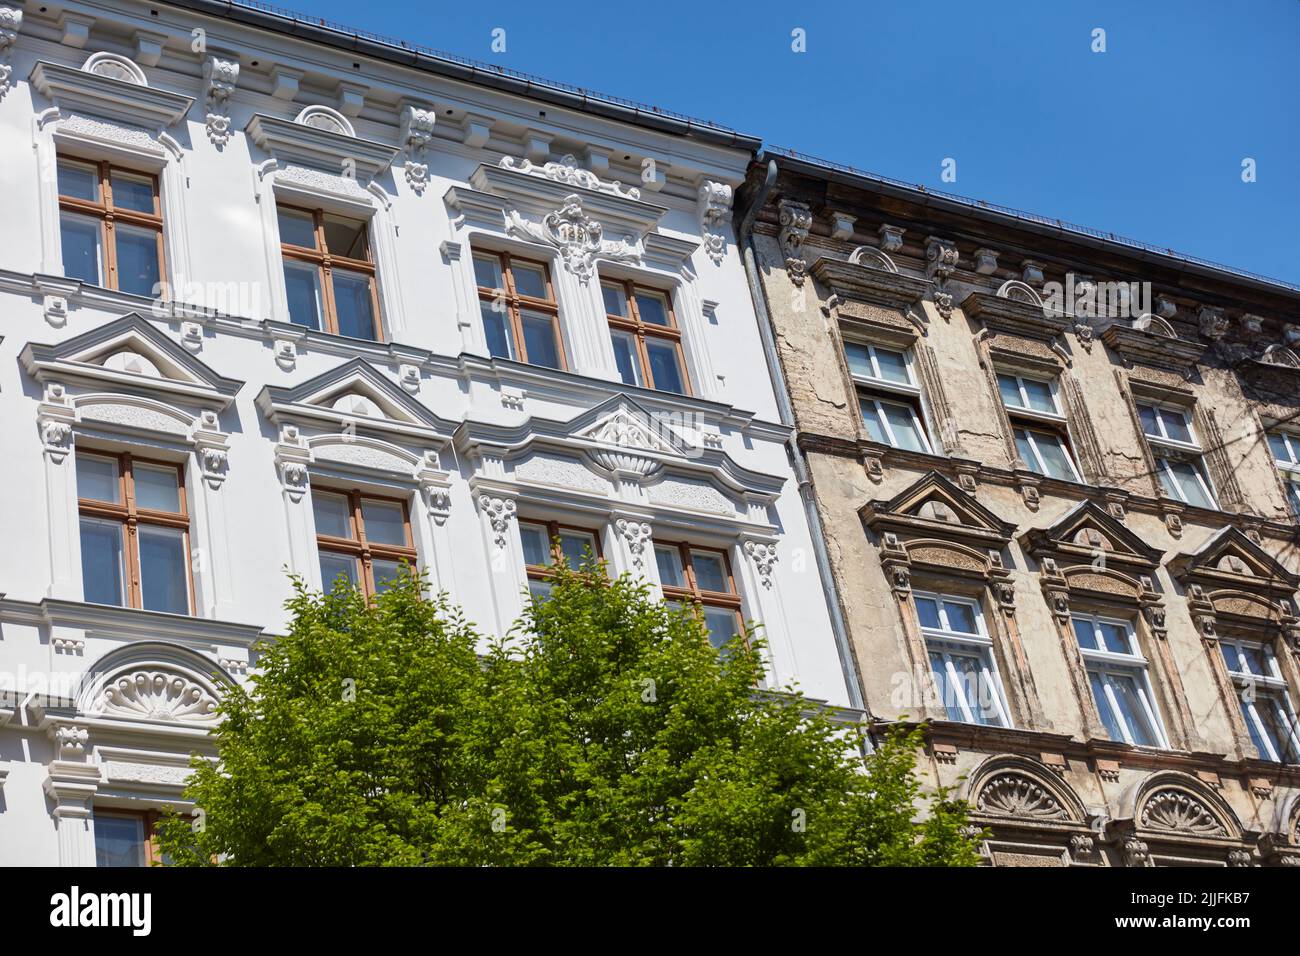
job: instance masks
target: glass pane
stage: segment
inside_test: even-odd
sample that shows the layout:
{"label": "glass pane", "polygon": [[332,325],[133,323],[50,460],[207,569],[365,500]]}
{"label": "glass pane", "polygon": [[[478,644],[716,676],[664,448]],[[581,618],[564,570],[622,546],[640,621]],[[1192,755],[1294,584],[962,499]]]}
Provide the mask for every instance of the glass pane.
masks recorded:
{"label": "glass pane", "polygon": [[881,407],[892,431],[897,447],[904,449],[923,452],[927,450],[919,425],[911,408],[907,406],[881,402]]}
{"label": "glass pane", "polygon": [[1239,648],[1240,658],[1247,670],[1246,672],[1258,676],[1272,676],[1270,669],[1265,665],[1264,652],[1261,647],[1245,644],[1241,644]]}
{"label": "glass pane", "polygon": [[92,285],[100,285],[100,228],[97,220],[65,213],[60,216],[60,237],[65,276],[78,279]]}
{"label": "glass pane", "polygon": [[554,586],[550,580],[542,579],[529,579],[528,586],[531,598],[535,602],[541,602],[546,600],[550,595],[553,590]]}
{"label": "glass pane", "polygon": [[316,249],[316,241],[314,221],[310,214],[279,208],[277,213],[281,243],[312,249]]}
{"label": "glass pane", "polygon": [[58,187],[60,195],[95,202],[99,202],[99,177],[97,169],[93,167],[60,161],[57,168]]}
{"label": "glass pane", "polygon": [[141,524],[138,532],[142,601],[144,609],[181,614],[190,614],[187,558],[183,531],[175,528],[164,528]]}
{"label": "glass pane", "polygon": [[596,554],[596,544],[592,535],[576,532],[560,532],[560,549],[568,565],[572,568],[580,568],[588,559],[588,555],[594,558]]}
{"label": "glass pane", "polygon": [[1160,413],[1165,429],[1168,438],[1189,443],[1193,441],[1192,435],[1185,415],[1179,410],[1161,409]]}
{"label": "glass pane", "polygon": [[692,551],[691,556],[692,566],[697,585],[701,590],[726,593],[730,593],[724,560],[721,555]]}
{"label": "glass pane", "polygon": [[1036,473],[1043,474],[1041,463],[1029,438],[1026,430],[1021,428],[1014,428],[1013,432],[1018,455],[1028,468]]}
{"label": "glass pane", "polygon": [[626,318],[628,314],[626,295],[623,286],[608,284],[602,284],[602,296],[607,314]]}
{"label": "glass pane", "polygon": [[342,538],[353,538],[351,523],[351,513],[349,501],[345,496],[323,492],[314,492],[312,496],[313,510],[317,534]]}
{"label": "glass pane", "polygon": [[1295,482],[1287,482],[1286,487],[1289,503],[1292,510],[1293,514],[1300,516],[1300,485]]}
{"label": "glass pane", "polygon": [[558,345],[552,316],[537,313],[523,312],[521,316],[526,355],[529,364],[551,368],[560,368]]}
{"label": "glass pane", "polygon": [[965,721],[965,716],[960,705],[957,688],[948,679],[947,669],[942,654],[936,651],[931,651],[929,655],[932,672],[937,686],[940,700],[944,707],[949,720],[958,721]]}
{"label": "glass pane", "polygon": [[548,538],[547,528],[543,525],[530,524],[521,522],[519,526],[525,563],[534,566],[546,566],[552,563],[551,547]]}
{"label": "glass pane", "polygon": [[1035,432],[1034,439],[1040,456],[1048,476],[1065,480],[1074,480],[1076,476],[1070,460],[1063,443],[1057,435],[1049,433]]}
{"label": "glass pane", "polygon": [[77,491],[79,497],[100,501],[120,503],[120,488],[118,464],[115,459],[103,458],[77,454],[76,459]]}
{"label": "glass pane", "polygon": [[381,593],[389,588],[400,576],[404,567],[409,566],[408,562],[384,559],[372,559],[371,565],[374,581],[375,593]]}
{"label": "glass pane", "polygon": [[931,598],[918,596],[914,600],[921,628],[942,629],[942,624],[939,613],[938,602]]}
{"label": "glass pane", "polygon": [[1035,411],[1055,413],[1056,409],[1050,385],[1044,382],[1027,379],[1022,379],[1022,382],[1029,408]]}
{"label": "glass pane", "polygon": [[710,642],[715,648],[719,648],[740,632],[736,614],[730,609],[704,607],[704,622],[709,634]]}
{"label": "glass pane", "polygon": [[949,601],[944,601],[944,608],[948,623],[948,629],[952,631],[969,634],[977,634],[977,620],[975,607],[967,604]]}
{"label": "glass pane", "polygon": [[514,261],[512,265],[512,273],[517,294],[540,299],[549,299],[546,286],[545,272],[541,267]]}
{"label": "glass pane", "polygon": [[174,468],[148,465],[136,463],[133,468],[136,502],[138,507],[145,509],[179,513],[181,509],[178,470]]}
{"label": "glass pane", "polygon": [[962,654],[951,654],[951,659],[958,672],[961,682],[961,688],[975,722],[983,724],[995,724],[999,722],[997,712],[989,686],[984,679],[985,665],[979,657]]}
{"label": "glass pane", "polygon": [[408,546],[403,505],[399,503],[369,499],[362,499],[362,516],[367,542],[404,547]]}
{"label": "glass pane", "polygon": [[1277,755],[1276,759],[1296,763],[1296,756],[1292,742],[1292,731],[1293,721],[1281,699],[1273,694],[1257,699],[1256,708],[1264,728],[1264,733],[1274,748]]}
{"label": "glass pane", "polygon": [[1100,649],[1096,630],[1091,620],[1075,617],[1072,622],[1076,639],[1080,647],[1084,649],[1095,650]]}
{"label": "glass pane", "polygon": [[117,282],[121,291],[133,294],[152,297],[159,295],[159,276],[158,234],[155,230],[140,229],[120,224],[116,228]]}
{"label": "glass pane", "polygon": [[874,370],[870,358],[868,347],[859,343],[846,342],[844,346],[846,358],[852,375],[870,378],[875,378]]}
{"label": "glass pane", "polygon": [[680,554],[676,548],[664,547],[655,547],[656,562],[661,582],[665,586],[685,588],[685,577],[683,571]]}
{"label": "glass pane", "polygon": [[341,576],[349,586],[356,588],[359,578],[357,559],[345,555],[321,551],[319,555],[322,583],[325,591],[332,591]]}
{"label": "glass pane", "polygon": [[1137,685],[1134,677],[1126,674],[1108,675],[1126,723],[1127,723],[1135,745],[1148,746],[1155,746],[1157,742],[1154,731],[1146,717],[1146,712],[1140,699]]}
{"label": "glass pane", "polygon": [[865,426],[870,439],[883,444],[888,444],[888,437],[885,432],[879,416],[877,403],[873,399],[860,398],[860,406]]}
{"label": "glass pane", "polygon": [[637,307],[641,321],[645,323],[666,327],[670,325],[668,306],[665,297],[660,294],[641,291],[635,293]]}
{"label": "glass pane", "polygon": [[367,224],[363,221],[332,215],[325,215],[323,223],[326,250],[332,255],[361,260],[369,260]]}
{"label": "glass pane", "polygon": [[1286,440],[1282,435],[1274,434],[1267,435],[1269,446],[1276,461],[1284,463],[1292,463],[1293,459]]}
{"label": "glass pane", "polygon": [[1138,404],[1137,407],[1141,423],[1145,434],[1150,436],[1161,437],[1155,409],[1148,405]]}
{"label": "glass pane", "polygon": [[669,342],[647,340],[646,345],[651,376],[655,389],[680,394],[684,392],[683,378],[678,360],[676,344]]}
{"label": "glass pane", "polygon": [[1110,739],[1113,741],[1122,743],[1126,742],[1124,734],[1109,701],[1106,691],[1106,683],[1101,674],[1089,671],[1089,679],[1098,713]]}
{"label": "glass pane", "polygon": [[1168,469],[1176,486],[1175,495],[1191,505],[1210,508],[1214,506],[1201,483],[1199,469],[1189,462],[1172,460],[1168,460]]}
{"label": "glass pane", "polygon": [[371,277],[363,274],[333,270],[333,286],[338,334],[360,339],[376,339]]}
{"label": "glass pane", "polygon": [[1114,653],[1131,654],[1135,651],[1130,645],[1128,630],[1125,625],[1108,622],[1099,622],[1099,630],[1104,643],[1105,649]]}
{"label": "glass pane", "polygon": [[94,830],[97,867],[144,867],[147,863],[144,820],[136,817],[102,815],[97,813],[94,817]]}
{"label": "glass pane", "polygon": [[902,384],[910,384],[905,355],[901,352],[876,347],[876,363],[878,367],[879,377],[885,380]]}
{"label": "glass pane", "polygon": [[110,174],[113,206],[117,208],[143,212],[151,214],[155,213],[153,180],[149,177],[125,173],[113,170]]}
{"label": "glass pane", "polygon": [[504,290],[504,284],[502,280],[500,262],[495,256],[491,257],[476,255],[473,259],[476,283],[480,287],[495,290]]}
{"label": "glass pane", "polygon": [[485,335],[490,355],[496,357],[514,359],[515,353],[508,315],[504,308],[497,310],[492,302],[480,302],[480,309],[485,331]]}
{"label": "glass pane", "polygon": [[1239,657],[1236,645],[1225,642],[1220,642],[1221,653],[1227,668],[1229,672],[1246,673],[1242,669],[1243,665]]}
{"label": "glass pane", "polygon": [[1018,382],[1015,377],[998,373],[997,378],[1000,395],[1005,406],[1017,408],[1024,406],[1020,395]]}
{"label": "glass pane", "polygon": [[125,594],[123,585],[122,526],[114,522],[85,518],[80,519],[80,534],[84,599],[91,603],[121,606],[125,604]]}
{"label": "glass pane", "polygon": [[630,334],[611,330],[611,339],[616,362],[622,382],[627,385],[642,386],[641,371],[635,348],[635,340]]}
{"label": "glass pane", "polygon": [[290,322],[316,331],[320,329],[321,302],[318,270],[315,266],[286,259],[284,263],[284,273]]}

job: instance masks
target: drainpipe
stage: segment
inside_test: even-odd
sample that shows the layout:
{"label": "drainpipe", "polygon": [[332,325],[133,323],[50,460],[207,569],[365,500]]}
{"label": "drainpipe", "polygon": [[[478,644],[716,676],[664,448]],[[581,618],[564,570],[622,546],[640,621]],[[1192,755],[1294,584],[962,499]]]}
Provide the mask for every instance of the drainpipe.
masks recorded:
{"label": "drainpipe", "polygon": [[769,160],[764,180],[743,216],[737,235],[751,294],[756,310],[765,359],[774,388],[780,422],[792,429],[787,442],[787,454],[792,464],[812,541],[817,566],[852,707],[865,711],[866,707],[837,593],[818,511],[815,504],[810,476],[794,432],[795,419],[786,381],[777,351],[772,321],[756,264],[752,238],[752,229],[758,210],[762,208],[777,178],[778,170],[775,160]]}

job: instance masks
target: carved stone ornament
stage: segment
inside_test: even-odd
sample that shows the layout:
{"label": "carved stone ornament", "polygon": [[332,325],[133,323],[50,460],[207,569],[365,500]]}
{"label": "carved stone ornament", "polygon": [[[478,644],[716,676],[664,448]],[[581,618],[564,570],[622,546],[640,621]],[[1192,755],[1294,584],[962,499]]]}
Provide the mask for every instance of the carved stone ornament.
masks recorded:
{"label": "carved stone ornament", "polygon": [[885,252],[896,252],[903,247],[903,235],[907,231],[903,228],[886,223],[879,225],[878,232],[880,239],[880,248]]}
{"label": "carved stone ornament", "polygon": [[230,139],[231,120],[228,103],[236,88],[241,66],[236,58],[211,53],[204,59],[203,72],[205,87],[206,132],[211,142],[220,150]]}
{"label": "carved stone ornament", "polygon": [[980,813],[1004,815],[1041,820],[1059,820],[1068,819],[1069,815],[1056,798],[1038,782],[1023,774],[1007,772],[998,774],[982,787],[975,804]]}
{"label": "carved stone ornament", "polygon": [[548,162],[540,166],[525,158],[504,157],[498,164],[503,168],[522,173],[539,176],[566,185],[575,186],[634,200],[640,200],[640,190],[636,187],[628,187],[615,180],[602,180],[594,173],[581,167],[573,154],[566,154],[558,161]]}
{"label": "carved stone ornament", "polygon": [[1076,834],[1070,837],[1070,846],[1072,856],[1076,858],[1092,857],[1096,851],[1096,844],[1093,837],[1085,834]]}
{"label": "carved stone ornament", "polygon": [[104,688],[102,703],[104,714],[129,718],[183,722],[215,722],[218,702],[213,694],[192,680],[175,673],[143,670],[119,676]]}
{"label": "carved stone ornament", "polygon": [[408,184],[418,194],[422,194],[428,183],[428,166],[425,161],[427,145],[432,141],[436,115],[435,110],[406,103],[401,114],[401,144],[406,153],[405,176]]}
{"label": "carved stone ornament", "polygon": [[795,285],[801,287],[806,279],[807,267],[802,248],[802,244],[809,234],[813,218],[810,207],[804,203],[783,199],[779,204],[780,229],[779,242],[790,281]]}
{"label": "carved stone ornament", "polygon": [[559,250],[565,267],[584,285],[588,284],[594,273],[597,258],[621,262],[639,262],[641,256],[631,236],[626,236],[618,241],[604,240],[602,225],[584,212],[581,197],[577,194],[571,194],[564,199],[560,208],[546,215],[540,225],[526,221],[513,209],[508,215],[508,228],[512,234],[548,244]]}
{"label": "carved stone ornament", "polygon": [[10,53],[17,40],[22,21],[23,13],[21,8],[0,4],[0,100],[12,86],[12,66],[10,60]]}
{"label": "carved stone ornament", "polygon": [[1199,326],[1202,336],[1213,341],[1221,339],[1227,332],[1230,325],[1229,320],[1222,309],[1207,306],[1203,306],[1200,310],[1198,316]]}
{"label": "carved stone ornament", "polygon": [[488,521],[494,536],[494,542],[498,548],[504,548],[507,544],[510,521],[515,517],[517,509],[516,504],[512,499],[492,496],[484,494],[477,497],[477,505]]}
{"label": "carved stone ornament", "polygon": [[749,541],[744,544],[744,550],[753,562],[761,583],[766,589],[771,589],[773,582],[773,573],[778,560],[776,543],[768,543]]}
{"label": "carved stone ornament", "polygon": [[698,193],[698,211],[705,252],[714,263],[720,265],[724,259],[727,245],[726,226],[731,219],[733,192],[731,185],[705,179],[701,181]]}
{"label": "carved stone ornament", "polygon": [[80,759],[84,757],[89,738],[89,732],[85,728],[70,726],[55,726],[53,733],[60,759]]}
{"label": "carved stone ornament", "polygon": [[1142,827],[1201,836],[1226,836],[1227,832],[1223,824],[1199,799],[1182,790],[1170,788],[1161,790],[1151,796],[1144,804],[1141,815]]}
{"label": "carved stone ornament", "polygon": [[630,554],[633,566],[640,572],[644,572],[647,547],[651,539],[652,529],[648,523],[629,519],[621,518],[616,521],[615,527],[626,543]]}
{"label": "carved stone ornament", "polygon": [[953,297],[946,287],[947,280],[957,267],[959,259],[958,249],[951,241],[932,236],[927,238],[926,259],[926,276],[935,282],[933,300],[937,310],[945,321],[949,320],[953,311]]}
{"label": "carved stone ornament", "polygon": [[40,432],[45,451],[57,461],[61,461],[71,449],[73,437],[73,429],[69,422],[55,418],[42,418],[39,422]]}
{"label": "carved stone ornament", "polygon": [[1125,865],[1129,867],[1149,867],[1153,865],[1151,859],[1149,847],[1146,843],[1133,836],[1129,836],[1122,842],[1121,849]]}

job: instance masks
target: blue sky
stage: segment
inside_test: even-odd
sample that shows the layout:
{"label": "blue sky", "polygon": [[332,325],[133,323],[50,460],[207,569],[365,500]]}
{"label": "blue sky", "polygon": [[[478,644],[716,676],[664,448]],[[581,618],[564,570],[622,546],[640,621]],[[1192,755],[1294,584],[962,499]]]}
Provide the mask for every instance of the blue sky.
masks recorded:
{"label": "blue sky", "polygon": [[[766,141],[891,177],[1097,228],[1299,284],[1300,280],[1300,0],[1251,0],[1247,2],[985,2],[861,0],[845,4],[753,1],[713,3],[649,0],[628,4],[485,3],[429,5],[408,0],[372,0],[363,7],[345,0],[281,0],[299,12],[722,123]],[[1255,159],[1257,181],[1242,182],[1242,160]],[[956,160],[956,182],[941,181],[943,159]],[[804,29],[807,52],[793,53],[791,31]],[[506,52],[492,52],[492,30],[505,29]],[[1095,28],[1105,29],[1106,52],[1092,52]]]}

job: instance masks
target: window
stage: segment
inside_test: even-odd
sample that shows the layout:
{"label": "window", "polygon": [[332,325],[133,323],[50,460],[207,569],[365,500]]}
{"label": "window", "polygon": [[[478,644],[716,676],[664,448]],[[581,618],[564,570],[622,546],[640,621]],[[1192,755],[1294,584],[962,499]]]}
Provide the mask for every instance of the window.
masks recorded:
{"label": "window", "polygon": [[76,463],[84,596],[88,602],[181,614],[193,614],[189,548],[189,525],[183,467],[175,463],[152,461],[129,454],[111,455],[77,452]]}
{"label": "window", "polygon": [[1147,671],[1148,665],[1136,643],[1136,636],[1130,622],[1091,615],[1075,615],[1072,620],[1074,633],[1083,657],[1098,714],[1112,741],[1138,746],[1161,747],[1166,746],[1163,731],[1152,696]]}
{"label": "window", "polygon": [[1216,507],[1210,484],[1201,459],[1201,450],[1185,410],[1146,403],[1138,403],[1137,408],[1144,433],[1152,449],[1160,482],[1166,493],[1172,497],[1191,505],[1208,508]]}
{"label": "window", "polygon": [[720,648],[735,636],[744,634],[740,597],[736,590],[727,554],[723,551],[676,544],[660,543],[655,546],[656,562],[666,603],[671,607],[682,607],[687,601],[697,606],[714,648]]}
{"label": "window", "polygon": [[379,340],[381,336],[377,317],[379,313],[376,289],[376,276],[366,222],[316,210],[300,209],[281,205],[277,210],[290,322],[307,328],[360,339]]}
{"label": "window", "polygon": [[922,422],[919,386],[916,385],[908,353],[863,343],[845,342],[845,352],[851,374],[857,387],[859,406],[870,439],[897,448],[928,453],[931,449]]}
{"label": "window", "polygon": [[546,264],[515,257],[508,253],[474,252],[473,261],[482,317],[489,353],[493,356],[556,369],[566,369],[561,341],[557,304]]}
{"label": "window", "polygon": [[1220,647],[1229,674],[1236,687],[1245,724],[1261,758],[1270,761],[1295,763],[1300,762],[1300,729],[1288,698],[1286,686],[1272,649],[1266,645],[1241,640],[1220,638]]}
{"label": "window", "polygon": [[669,298],[665,293],[626,282],[604,281],[601,287],[617,367],[624,384],[682,394],[688,393],[682,350],[682,339]]}
{"label": "window", "polygon": [[1009,418],[1018,455],[1033,472],[1049,477],[1079,482],[1079,474],[1070,455],[1066,418],[1061,412],[1056,383],[1004,373],[997,373],[997,381],[1002,401]]}
{"label": "window", "polygon": [[417,562],[406,501],[362,494],[355,490],[347,493],[313,489],[312,496],[322,583],[328,591],[342,579],[371,598],[385,590],[400,573],[404,562],[414,568]]}
{"label": "window", "polygon": [[153,834],[154,813],[134,813],[126,811],[103,811],[96,809],[93,814],[96,857],[96,867],[145,867],[154,865],[162,862]]}
{"label": "window", "polygon": [[90,284],[153,298],[162,294],[163,227],[157,177],[119,168],[106,162],[87,162],[60,158],[57,164],[61,245],[65,274]]}
{"label": "window", "polygon": [[588,530],[564,526],[556,522],[520,521],[519,525],[530,592],[535,600],[544,600],[552,591],[553,566],[561,560],[574,569],[581,567],[589,554],[599,559],[601,554],[598,534]]}
{"label": "window", "polygon": [[1268,443],[1276,464],[1281,472],[1289,503],[1293,513],[1300,518],[1300,436],[1282,432],[1268,433]]}
{"label": "window", "polygon": [[913,601],[926,645],[933,676],[948,718],[954,721],[999,726],[1010,726],[999,677],[992,656],[992,641],[987,635],[979,603],[970,599],[937,593],[915,592]]}

